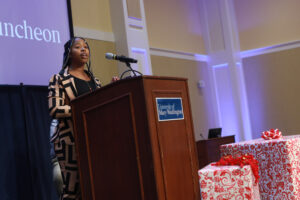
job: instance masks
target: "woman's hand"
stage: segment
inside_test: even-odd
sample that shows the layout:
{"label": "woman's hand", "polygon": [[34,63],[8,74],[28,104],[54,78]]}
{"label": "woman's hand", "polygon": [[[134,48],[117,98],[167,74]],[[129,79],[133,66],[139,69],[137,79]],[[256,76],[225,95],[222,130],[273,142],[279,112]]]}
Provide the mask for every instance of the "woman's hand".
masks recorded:
{"label": "woman's hand", "polygon": [[111,82],[115,82],[119,80],[120,80],[118,76],[113,76]]}

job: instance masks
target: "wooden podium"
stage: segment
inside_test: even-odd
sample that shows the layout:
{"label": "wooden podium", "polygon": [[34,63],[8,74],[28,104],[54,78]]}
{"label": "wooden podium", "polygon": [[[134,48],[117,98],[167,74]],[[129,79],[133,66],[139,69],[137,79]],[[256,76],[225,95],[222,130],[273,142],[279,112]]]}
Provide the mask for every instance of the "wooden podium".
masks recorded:
{"label": "wooden podium", "polygon": [[[187,80],[180,78],[142,76],[119,81],[98,89],[94,92],[80,97],[71,102],[74,124],[74,129],[80,175],[81,190],[83,200],[180,200],[184,199],[193,200],[200,200],[200,195],[197,171],[198,165],[188,91]],[[157,111],[157,98],[168,99],[176,98],[182,101],[184,119],[159,121],[158,119],[163,110]]]}

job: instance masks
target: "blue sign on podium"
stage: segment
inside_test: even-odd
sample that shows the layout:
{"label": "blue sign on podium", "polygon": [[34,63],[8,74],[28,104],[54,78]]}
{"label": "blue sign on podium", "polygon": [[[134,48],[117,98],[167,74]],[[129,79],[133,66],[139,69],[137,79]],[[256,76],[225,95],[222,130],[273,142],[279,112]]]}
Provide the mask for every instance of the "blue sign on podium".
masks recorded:
{"label": "blue sign on podium", "polygon": [[180,120],[184,119],[184,114],[182,104],[182,98],[156,98],[157,111],[158,115],[158,121],[165,121],[176,120]]}

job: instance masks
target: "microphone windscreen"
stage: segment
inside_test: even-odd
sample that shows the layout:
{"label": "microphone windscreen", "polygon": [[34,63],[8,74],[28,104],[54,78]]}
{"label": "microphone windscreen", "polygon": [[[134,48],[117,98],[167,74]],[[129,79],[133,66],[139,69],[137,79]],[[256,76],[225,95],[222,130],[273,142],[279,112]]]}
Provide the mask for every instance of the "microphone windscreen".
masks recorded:
{"label": "microphone windscreen", "polygon": [[110,59],[110,60],[114,59],[114,54],[110,53],[106,53],[105,56],[106,59]]}

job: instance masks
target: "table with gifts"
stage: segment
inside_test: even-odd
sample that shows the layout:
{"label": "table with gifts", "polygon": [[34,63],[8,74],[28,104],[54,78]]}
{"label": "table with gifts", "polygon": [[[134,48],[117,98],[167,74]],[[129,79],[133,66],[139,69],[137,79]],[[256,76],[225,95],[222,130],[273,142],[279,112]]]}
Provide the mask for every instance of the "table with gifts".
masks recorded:
{"label": "table with gifts", "polygon": [[252,154],[259,163],[259,173],[260,177],[259,182],[259,187],[261,199],[266,200],[276,199],[287,200],[300,199],[300,136],[284,136],[284,138],[267,140],[261,138],[249,141],[242,142],[223,145],[220,148],[222,156],[230,155],[235,156],[247,154]]}
{"label": "table with gifts", "polygon": [[250,166],[246,165],[242,167],[238,166],[212,166],[211,164],[198,171],[200,186],[202,200],[208,200],[212,199],[217,200],[233,200],[237,199],[242,200],[259,200],[260,198],[258,184],[255,184],[255,180]]}

